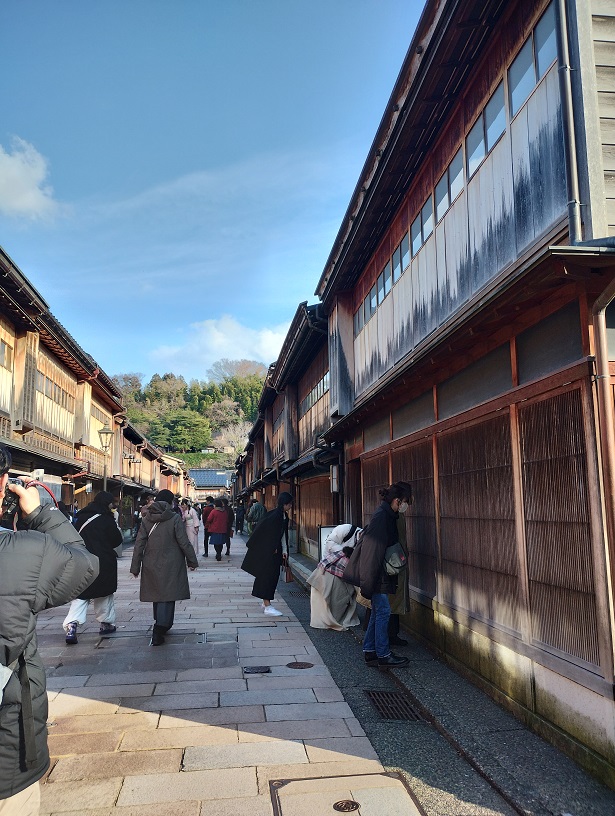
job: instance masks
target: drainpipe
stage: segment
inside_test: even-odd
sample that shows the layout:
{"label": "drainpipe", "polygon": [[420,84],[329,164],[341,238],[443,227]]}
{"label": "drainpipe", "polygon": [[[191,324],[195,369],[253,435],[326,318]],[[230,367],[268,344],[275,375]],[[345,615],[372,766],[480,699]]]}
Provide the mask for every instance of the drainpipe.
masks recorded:
{"label": "drainpipe", "polygon": [[592,313],[596,359],[596,378],[598,409],[598,429],[600,440],[601,458],[604,492],[606,538],[607,578],[612,590],[615,583],[615,575],[613,575],[613,550],[615,546],[615,422],[613,398],[610,376],[606,321],[606,309],[615,298],[615,278],[596,300],[592,308]]}
{"label": "drainpipe", "polygon": [[570,244],[574,245],[579,243],[582,239],[576,141],[574,125],[574,116],[570,60],[568,42],[568,28],[567,23],[566,0],[557,0],[556,7],[556,24],[558,44],[558,71],[562,109],[566,174],[567,188]]}

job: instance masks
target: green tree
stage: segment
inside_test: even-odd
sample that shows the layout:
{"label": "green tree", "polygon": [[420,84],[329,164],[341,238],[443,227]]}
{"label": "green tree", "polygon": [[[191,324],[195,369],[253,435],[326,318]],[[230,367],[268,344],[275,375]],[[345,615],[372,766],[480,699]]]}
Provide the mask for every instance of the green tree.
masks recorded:
{"label": "green tree", "polygon": [[173,451],[182,453],[192,451],[197,451],[211,444],[211,429],[208,419],[189,409],[183,409],[169,414],[167,424],[169,431],[168,447]]}

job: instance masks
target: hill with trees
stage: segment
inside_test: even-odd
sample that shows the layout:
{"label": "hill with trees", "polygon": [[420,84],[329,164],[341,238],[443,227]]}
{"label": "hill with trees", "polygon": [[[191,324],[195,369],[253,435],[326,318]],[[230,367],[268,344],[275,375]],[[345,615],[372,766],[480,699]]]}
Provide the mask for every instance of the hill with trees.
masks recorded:
{"label": "hill with trees", "polygon": [[[190,467],[230,467],[238,454],[244,449],[249,431],[257,416],[258,404],[267,370],[265,366],[255,361],[222,359],[211,365],[205,381],[191,380],[188,384],[183,377],[168,373],[161,375],[155,374],[146,385],[142,374],[136,373],[115,374],[112,379],[122,392],[129,421],[152,442],[174,455],[179,455]],[[202,454],[202,450],[211,447],[216,448],[217,454]],[[223,448],[233,452],[222,453]]]}

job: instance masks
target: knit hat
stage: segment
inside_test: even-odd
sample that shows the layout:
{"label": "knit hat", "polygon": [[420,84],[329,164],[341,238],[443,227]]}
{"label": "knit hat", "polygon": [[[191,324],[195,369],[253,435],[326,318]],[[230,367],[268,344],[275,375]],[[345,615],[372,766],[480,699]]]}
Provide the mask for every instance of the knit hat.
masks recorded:
{"label": "knit hat", "polygon": [[107,508],[112,503],[116,503],[116,498],[110,493],[105,491],[101,491],[96,495],[94,499],[94,503],[102,505]]}
{"label": "knit hat", "polygon": [[278,507],[282,507],[287,504],[293,503],[293,497],[290,493],[286,492],[282,492],[278,498]]}
{"label": "knit hat", "polygon": [[174,494],[169,490],[164,489],[157,494],[155,500],[165,502],[169,504],[172,504],[174,500]]}

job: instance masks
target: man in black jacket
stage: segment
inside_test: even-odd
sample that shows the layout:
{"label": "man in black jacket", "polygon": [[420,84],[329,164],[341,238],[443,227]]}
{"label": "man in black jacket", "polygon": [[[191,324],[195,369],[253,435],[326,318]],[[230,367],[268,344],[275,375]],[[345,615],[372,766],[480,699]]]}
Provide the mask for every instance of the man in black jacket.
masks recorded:
{"label": "man in black jacket", "polygon": [[2,715],[0,719],[0,815],[5,816],[38,816],[40,800],[39,781],[49,766],[46,725],[47,707],[45,671],[37,649],[35,614],[45,609],[67,603],[86,588],[98,575],[98,559],[87,551],[82,540],[69,521],[55,506],[41,507],[37,489],[7,484],[11,458],[8,449],[0,444],[0,502],[9,491],[19,497],[21,521],[28,529],[16,532],[0,529],[0,676]]}

